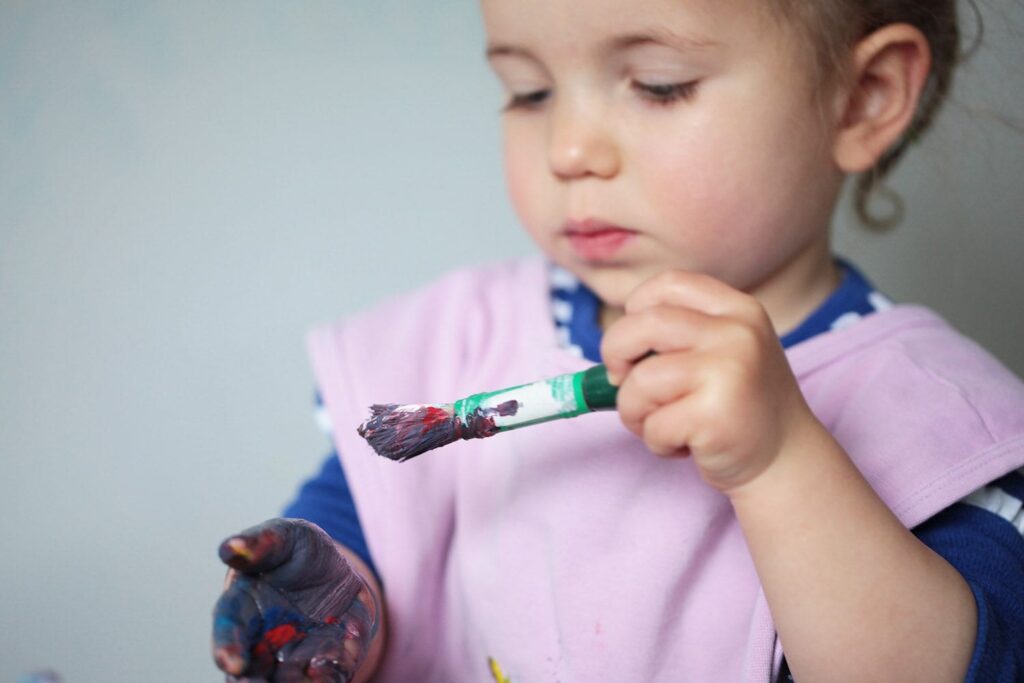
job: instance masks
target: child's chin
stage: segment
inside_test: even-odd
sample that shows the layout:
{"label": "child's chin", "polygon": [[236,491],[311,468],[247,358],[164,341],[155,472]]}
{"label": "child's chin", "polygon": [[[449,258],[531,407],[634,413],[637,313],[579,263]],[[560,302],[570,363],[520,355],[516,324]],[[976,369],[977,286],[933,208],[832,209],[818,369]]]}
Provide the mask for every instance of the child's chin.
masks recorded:
{"label": "child's chin", "polygon": [[588,268],[578,268],[573,272],[599,299],[603,307],[618,309],[623,308],[626,300],[634,288],[641,283],[644,279],[629,271],[621,268],[590,267]]}

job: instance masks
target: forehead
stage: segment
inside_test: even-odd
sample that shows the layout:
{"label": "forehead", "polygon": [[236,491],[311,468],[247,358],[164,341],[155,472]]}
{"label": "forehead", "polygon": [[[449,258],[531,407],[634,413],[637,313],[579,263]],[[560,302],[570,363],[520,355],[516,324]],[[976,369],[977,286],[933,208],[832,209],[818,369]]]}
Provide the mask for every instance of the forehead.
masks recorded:
{"label": "forehead", "polygon": [[763,6],[765,0],[480,0],[488,41],[525,45],[531,43],[567,46],[617,35],[660,33],[698,42],[733,43],[742,44],[764,35],[766,15]]}

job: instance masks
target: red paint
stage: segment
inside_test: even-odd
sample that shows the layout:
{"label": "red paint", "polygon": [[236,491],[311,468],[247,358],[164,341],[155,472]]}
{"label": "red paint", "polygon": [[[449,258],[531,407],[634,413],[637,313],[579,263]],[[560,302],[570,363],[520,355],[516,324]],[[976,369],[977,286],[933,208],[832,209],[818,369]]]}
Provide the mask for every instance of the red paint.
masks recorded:
{"label": "red paint", "polygon": [[421,422],[424,427],[425,432],[437,426],[442,425],[450,420],[452,416],[447,411],[442,408],[429,406],[424,409]]}
{"label": "red paint", "polygon": [[327,624],[336,624],[340,622],[339,618],[334,616],[324,617],[324,622]]}
{"label": "red paint", "polygon": [[298,632],[294,625],[290,624],[284,624],[267,631],[264,635],[263,640],[267,642],[276,649],[279,649],[293,640],[297,636]]}
{"label": "red paint", "polygon": [[306,634],[300,631],[292,624],[284,624],[268,630],[264,633],[260,642],[254,647],[253,652],[258,658],[269,652],[276,652],[294,640],[304,638]]}
{"label": "red paint", "polygon": [[276,531],[269,529],[263,529],[256,538],[249,539],[245,539],[246,549],[249,556],[245,558],[251,563],[264,559],[273,549],[281,546],[284,542],[282,537]]}

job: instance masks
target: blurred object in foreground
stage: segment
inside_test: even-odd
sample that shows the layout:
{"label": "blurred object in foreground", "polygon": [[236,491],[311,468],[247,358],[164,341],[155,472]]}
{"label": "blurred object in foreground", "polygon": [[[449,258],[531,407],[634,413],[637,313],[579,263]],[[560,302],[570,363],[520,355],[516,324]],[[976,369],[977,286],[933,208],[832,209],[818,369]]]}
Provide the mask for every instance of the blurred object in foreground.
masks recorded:
{"label": "blurred object in foreground", "polygon": [[63,683],[63,680],[57,672],[50,670],[39,670],[22,675],[16,683]]}

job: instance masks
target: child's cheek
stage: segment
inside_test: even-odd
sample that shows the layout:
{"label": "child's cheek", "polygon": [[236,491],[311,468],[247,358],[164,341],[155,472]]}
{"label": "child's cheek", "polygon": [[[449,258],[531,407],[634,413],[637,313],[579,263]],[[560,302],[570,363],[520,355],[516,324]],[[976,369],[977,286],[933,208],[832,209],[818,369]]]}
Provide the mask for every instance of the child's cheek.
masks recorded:
{"label": "child's cheek", "polygon": [[671,241],[682,241],[695,258],[712,257],[716,254],[732,252],[749,241],[753,227],[750,220],[758,214],[759,199],[754,179],[750,177],[750,161],[739,151],[732,148],[728,142],[708,136],[703,139],[687,139],[678,147],[652,147],[646,152],[650,162],[641,181],[641,187],[649,188],[651,205],[657,213],[653,221],[671,234],[665,236]]}
{"label": "child's cheek", "polygon": [[504,169],[507,193],[520,222],[531,236],[542,248],[546,248],[545,238],[550,239],[549,230],[545,230],[546,220],[556,220],[545,215],[544,180],[548,171],[542,166],[538,165],[538,152],[531,153],[524,145],[518,145],[507,138],[504,156]]}

